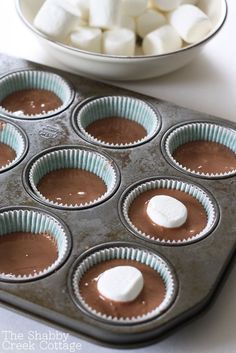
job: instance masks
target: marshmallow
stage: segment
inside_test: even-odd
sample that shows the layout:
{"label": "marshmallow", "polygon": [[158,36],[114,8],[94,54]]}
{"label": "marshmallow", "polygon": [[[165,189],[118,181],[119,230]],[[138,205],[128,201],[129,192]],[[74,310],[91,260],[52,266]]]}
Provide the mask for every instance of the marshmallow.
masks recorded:
{"label": "marshmallow", "polygon": [[181,4],[181,0],[153,0],[153,5],[157,8],[162,11],[171,11],[175,9]]}
{"label": "marshmallow", "polygon": [[181,37],[188,43],[195,43],[205,38],[210,31],[212,27],[212,25],[207,15],[194,5],[186,4],[187,5],[182,5],[177,9],[169,15],[169,20],[171,24],[176,30]]}
{"label": "marshmallow", "polygon": [[87,27],[78,27],[76,31],[72,32],[70,35],[70,40],[73,46],[74,46],[82,50],[95,52],[96,53],[101,53],[102,37],[102,31],[99,29]]}
{"label": "marshmallow", "polygon": [[106,54],[110,55],[129,56],[133,56],[135,51],[135,35],[133,31],[126,29],[122,28],[124,29],[117,29],[104,32],[103,37],[103,53]]}
{"label": "marshmallow", "polygon": [[135,19],[129,16],[122,16],[120,23],[120,27],[123,28],[129,29],[133,31],[134,32],[136,32],[136,26]]}
{"label": "marshmallow", "polygon": [[140,15],[147,9],[148,5],[148,0],[122,0],[122,10],[123,14],[128,15],[126,16],[136,17]]}
{"label": "marshmallow", "polygon": [[130,302],[136,299],[142,290],[144,282],[142,274],[139,270],[134,267],[130,266],[117,266],[106,271],[99,276],[97,283],[97,288],[100,294],[104,297],[110,300],[118,302]]}
{"label": "marshmallow", "polygon": [[81,16],[79,16],[85,20],[88,20],[89,18],[89,1],[87,0],[71,0],[69,1],[73,1],[75,6],[80,10],[81,14]]}
{"label": "marshmallow", "polygon": [[121,0],[90,0],[90,17],[89,22],[90,26],[95,27],[99,27],[103,29],[111,29],[116,27],[119,26],[121,15]]}
{"label": "marshmallow", "polygon": [[182,4],[189,4],[196,5],[196,4],[198,0],[182,0],[181,3]]}
{"label": "marshmallow", "polygon": [[89,17],[89,2],[86,0],[52,0],[55,2],[60,6],[75,16],[79,17],[79,18],[87,21]]}
{"label": "marshmallow", "polygon": [[186,222],[187,218],[187,209],[183,203],[176,199],[172,197],[163,195],[155,196],[149,201],[147,208],[147,213],[150,219],[156,224],[163,227],[168,228],[177,228],[181,226]]}
{"label": "marshmallow", "polygon": [[66,37],[73,28],[76,22],[77,18],[69,12],[64,8],[59,5],[56,0],[46,0],[40,9],[34,20],[34,24],[37,29],[46,34],[50,36],[58,39],[62,39]]}
{"label": "marshmallow", "polygon": [[168,53],[180,49],[182,45],[182,41],[175,29],[169,25],[165,25],[154,31],[150,33],[144,38],[143,43],[143,50],[145,55],[158,55]]}
{"label": "marshmallow", "polygon": [[157,11],[150,9],[148,9],[141,15],[136,19],[136,30],[138,35],[143,38],[144,37],[149,33],[162,26],[166,24],[166,19],[164,15]]}

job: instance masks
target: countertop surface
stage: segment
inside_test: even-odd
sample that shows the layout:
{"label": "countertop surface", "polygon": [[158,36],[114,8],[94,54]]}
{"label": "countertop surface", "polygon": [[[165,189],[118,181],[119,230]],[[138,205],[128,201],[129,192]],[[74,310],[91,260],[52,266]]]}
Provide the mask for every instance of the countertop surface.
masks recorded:
{"label": "countertop surface", "polygon": [[[235,106],[236,102],[236,67],[235,63],[236,51],[235,31],[236,5],[236,0],[228,0],[229,12],[227,21],[221,32],[207,45],[202,54],[186,67],[176,72],[160,78],[155,78],[150,80],[125,83],[119,83],[119,85],[148,95],[164,99],[186,107],[228,119],[236,122]],[[236,293],[236,259],[234,258],[230,273],[221,289],[219,296],[205,313],[188,323],[166,339],[155,345],[130,351],[128,352],[167,353],[236,353],[236,305],[235,301]],[[79,352],[90,353],[123,352],[120,350],[100,347],[50,327],[2,307],[0,307],[0,352],[23,352],[28,351],[39,352]],[[0,0],[0,52],[52,66],[56,66],[54,62],[40,46],[35,38],[26,28],[17,17],[13,0]]]}

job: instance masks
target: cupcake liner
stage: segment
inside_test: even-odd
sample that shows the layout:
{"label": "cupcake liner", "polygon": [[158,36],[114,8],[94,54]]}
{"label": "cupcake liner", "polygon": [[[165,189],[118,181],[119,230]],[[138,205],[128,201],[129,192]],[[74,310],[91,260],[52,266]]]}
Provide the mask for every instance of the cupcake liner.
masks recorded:
{"label": "cupcake liner", "polygon": [[25,209],[16,209],[8,211],[0,213],[0,236],[6,236],[12,233],[17,232],[28,232],[36,235],[39,234],[48,233],[53,237],[57,245],[58,253],[58,258],[52,265],[37,273],[30,275],[23,275],[25,276],[18,275],[16,276],[3,273],[0,273],[0,280],[15,281],[24,281],[33,280],[46,275],[56,270],[62,263],[64,261],[69,248],[68,239],[66,232],[64,228],[57,219],[50,215],[37,210]]}
{"label": "cupcake liner", "polygon": [[236,174],[236,169],[230,172],[218,173],[205,173],[189,169],[179,163],[173,158],[173,154],[176,149],[180,146],[188,142],[196,141],[201,140],[214,142],[219,143],[227,147],[236,154],[236,132],[232,129],[219,125],[211,123],[203,122],[198,122],[196,123],[189,123],[176,128],[171,132],[168,135],[164,143],[164,149],[168,158],[173,165],[176,166],[183,171],[190,173],[195,176],[205,177],[210,178],[219,178],[231,176]]}
{"label": "cupcake liner", "polygon": [[[98,318],[111,322],[123,324],[135,324],[152,319],[160,315],[167,310],[173,301],[177,287],[175,279],[169,265],[158,255],[150,251],[130,246],[116,246],[97,251],[83,260],[75,269],[72,275],[72,294],[77,304],[82,306],[87,312]],[[99,263],[113,259],[121,259],[134,260],[143,264],[145,264],[155,270],[162,278],[166,288],[166,293],[163,302],[155,309],[147,314],[130,318],[122,317],[114,317],[98,312],[87,304],[80,294],[79,285],[81,279],[87,270]]]}
{"label": "cupcake liner", "polygon": [[[218,219],[218,210],[216,204],[212,196],[208,195],[205,191],[196,185],[187,183],[177,179],[154,179],[152,180],[144,181],[134,188],[129,191],[126,191],[124,195],[120,204],[120,213],[123,219],[124,224],[133,232],[137,235],[145,238],[148,240],[157,242],[163,244],[174,245],[178,245],[187,244],[192,242],[197,241],[205,237],[212,231],[216,224]],[[193,197],[204,207],[207,217],[207,224],[205,228],[198,234],[188,238],[176,241],[177,240],[168,240],[157,238],[143,232],[136,227],[131,221],[129,217],[129,209],[134,200],[141,194],[149,190],[153,190],[154,189],[167,189],[178,190],[187,193]]]}
{"label": "cupcake liner", "polygon": [[[30,169],[28,178],[31,187],[33,191],[38,198],[48,204],[53,206],[72,209],[84,208],[93,206],[105,200],[113,194],[118,186],[118,170],[113,161],[101,154],[92,150],[80,148],[61,148],[50,152],[46,153],[41,157],[35,160],[35,161]],[[52,201],[42,195],[37,188],[39,181],[48,173],[55,170],[65,169],[66,168],[73,168],[85,170],[95,174],[103,180],[107,188],[106,192],[96,200],[75,205],[70,204],[70,205]]]}
{"label": "cupcake liner", "polygon": [[[124,96],[108,96],[106,97],[96,98],[89,101],[75,111],[74,116],[74,125],[83,138],[87,139],[91,143],[97,144],[103,146],[113,148],[124,148],[136,146],[144,143],[150,140],[159,130],[161,122],[160,117],[149,104],[141,100],[135,98]],[[139,123],[146,130],[147,134],[144,138],[134,142],[123,144],[113,144],[98,139],[87,132],[86,129],[90,124],[98,120],[108,117],[112,117],[112,116],[129,119],[130,120]]]}
{"label": "cupcake liner", "polygon": [[15,151],[16,155],[14,159],[4,166],[0,167],[0,172],[1,172],[5,171],[14,166],[23,158],[26,152],[28,143],[27,142],[27,138],[24,132],[19,128],[15,125],[5,120],[0,118],[0,143],[2,143],[10,147]]}
{"label": "cupcake liner", "polygon": [[[44,71],[30,70],[25,70],[12,73],[5,76],[0,79],[0,112],[5,115],[15,118],[24,119],[38,119],[48,117],[59,113],[67,108],[73,100],[74,94],[71,87],[65,79],[56,74]],[[58,108],[42,114],[30,115],[14,112],[9,111],[3,107],[1,105],[2,100],[11,94],[18,91],[24,90],[26,89],[38,89],[47,90],[52,92],[58,96],[62,101],[62,105]]]}

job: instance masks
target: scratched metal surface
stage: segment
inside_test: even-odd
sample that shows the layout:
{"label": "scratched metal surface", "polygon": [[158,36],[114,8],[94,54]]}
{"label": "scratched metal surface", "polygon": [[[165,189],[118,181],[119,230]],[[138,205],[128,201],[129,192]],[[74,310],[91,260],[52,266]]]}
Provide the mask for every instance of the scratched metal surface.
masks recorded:
{"label": "scratched metal surface", "polygon": [[[29,139],[29,150],[23,161],[14,168],[0,175],[0,212],[5,208],[22,205],[36,207],[53,213],[66,223],[72,233],[73,245],[69,258],[59,270],[45,278],[32,282],[17,284],[0,282],[0,300],[11,306],[72,331],[83,337],[101,344],[127,347],[135,345],[146,344],[161,337],[167,331],[194,315],[209,302],[234,252],[236,244],[236,207],[231,206],[235,205],[236,189],[236,177],[219,180],[206,180],[185,175],[168,164],[162,154],[160,146],[162,137],[169,128],[178,123],[190,120],[205,120],[219,122],[235,129],[236,125],[220,119],[183,108],[170,103],[155,99],[73,75],[2,55],[0,55],[0,73],[3,74],[25,68],[35,68],[57,72],[70,81],[75,89],[75,98],[71,106],[61,114],[44,120],[28,121],[12,119],[16,124],[24,129]],[[116,162],[121,172],[121,184],[115,195],[107,201],[96,207],[78,211],[67,211],[45,206],[30,197],[23,186],[22,175],[27,162],[36,154],[49,147],[64,145],[78,145],[91,146],[76,134],[71,123],[72,113],[78,103],[93,95],[124,94],[139,98],[151,103],[161,116],[162,120],[161,130],[153,140],[141,146],[124,150],[114,150],[97,147],[93,147],[110,155]],[[178,282],[178,292],[174,304],[162,316],[142,324],[124,327],[111,325],[91,318],[77,308],[69,295],[68,276],[73,263],[85,250],[106,242],[112,243],[119,241],[128,242],[140,247],[144,246],[164,256],[174,268]],[[121,222],[118,213],[118,202],[123,191],[131,184],[145,178],[163,176],[176,177],[196,183],[205,188],[214,195],[220,210],[220,220],[214,231],[203,240],[186,246],[163,246],[145,241],[136,237],[127,230]]]}

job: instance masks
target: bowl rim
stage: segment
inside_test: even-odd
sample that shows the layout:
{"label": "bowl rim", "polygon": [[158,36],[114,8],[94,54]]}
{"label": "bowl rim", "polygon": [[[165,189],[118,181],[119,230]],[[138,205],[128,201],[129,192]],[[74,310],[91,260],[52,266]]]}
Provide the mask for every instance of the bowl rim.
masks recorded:
{"label": "bowl rim", "polygon": [[228,7],[227,0],[221,0],[224,5],[225,12],[222,15],[222,19],[213,31],[211,31],[209,35],[202,40],[196,43],[188,45],[180,49],[165,54],[151,55],[143,55],[125,56],[121,56],[109,55],[100,53],[96,53],[83,50],[70,46],[54,39],[50,38],[46,35],[38,30],[27,20],[23,14],[21,7],[22,0],[15,0],[15,4],[17,13],[22,22],[35,34],[50,43],[57,47],[68,50],[72,51],[72,52],[80,54],[99,59],[114,59],[118,61],[127,60],[135,60],[137,61],[145,59],[151,59],[168,57],[175,54],[179,54],[187,51],[191,49],[199,47],[211,40],[221,29],[225,23],[228,15]]}

